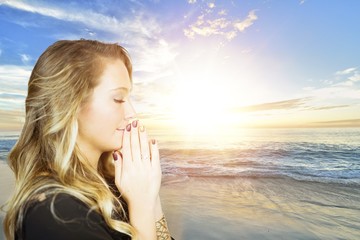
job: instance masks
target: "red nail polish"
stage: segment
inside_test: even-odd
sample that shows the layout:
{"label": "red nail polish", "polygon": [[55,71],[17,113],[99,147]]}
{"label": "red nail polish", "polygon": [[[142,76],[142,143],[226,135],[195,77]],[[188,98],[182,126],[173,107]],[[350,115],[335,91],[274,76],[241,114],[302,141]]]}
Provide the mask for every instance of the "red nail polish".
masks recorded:
{"label": "red nail polish", "polygon": [[129,124],[126,126],[126,130],[129,131],[131,130],[131,124]]}
{"label": "red nail polish", "polygon": [[133,127],[137,127],[138,120],[134,121],[132,123]]}
{"label": "red nail polish", "polygon": [[116,153],[114,153],[116,152],[112,153],[114,161],[117,161],[118,159],[118,157]]}

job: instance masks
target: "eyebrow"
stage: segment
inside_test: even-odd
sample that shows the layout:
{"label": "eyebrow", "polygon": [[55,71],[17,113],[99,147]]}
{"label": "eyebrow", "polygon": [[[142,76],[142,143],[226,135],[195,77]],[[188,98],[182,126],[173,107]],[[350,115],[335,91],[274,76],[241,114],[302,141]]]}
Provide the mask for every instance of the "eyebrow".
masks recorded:
{"label": "eyebrow", "polygon": [[129,89],[125,87],[119,87],[117,88],[111,89],[111,91],[115,91],[122,90],[126,92],[126,94],[130,94],[128,93],[131,92],[132,88]]}

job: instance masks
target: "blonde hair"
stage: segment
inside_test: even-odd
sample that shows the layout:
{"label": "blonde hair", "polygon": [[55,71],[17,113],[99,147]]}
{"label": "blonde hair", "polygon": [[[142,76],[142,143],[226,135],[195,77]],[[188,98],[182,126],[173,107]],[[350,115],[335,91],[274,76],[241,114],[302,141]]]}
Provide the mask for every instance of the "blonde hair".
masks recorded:
{"label": "blonde hair", "polygon": [[[116,44],[108,44],[96,41],[82,39],[73,41],[67,40],[58,41],[46,49],[37,62],[31,74],[28,85],[28,94],[26,100],[26,114],[24,126],[17,142],[8,157],[9,164],[15,175],[16,185],[14,194],[7,204],[7,211],[4,221],[4,231],[7,239],[14,239],[15,233],[21,230],[26,208],[33,199],[37,199],[43,192],[54,196],[60,192],[69,194],[81,200],[93,211],[98,212],[112,229],[129,235],[136,240],[136,231],[128,222],[125,212],[120,200],[113,194],[105,178],[113,178],[114,170],[107,160],[112,160],[104,153],[97,170],[92,167],[77,146],[76,141],[78,133],[77,115],[81,106],[89,100],[105,65],[105,60],[121,59],[124,63],[132,80],[132,67],[129,56],[124,48]],[[113,214],[120,216],[122,220],[115,218]]]}

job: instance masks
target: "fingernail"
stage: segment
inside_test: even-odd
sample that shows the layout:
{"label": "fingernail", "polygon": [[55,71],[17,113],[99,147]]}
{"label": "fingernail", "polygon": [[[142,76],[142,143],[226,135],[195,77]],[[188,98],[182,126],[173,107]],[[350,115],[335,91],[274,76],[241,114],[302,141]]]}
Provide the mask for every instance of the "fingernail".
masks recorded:
{"label": "fingernail", "polygon": [[129,124],[126,126],[126,130],[129,131],[131,130],[131,124]]}
{"label": "fingernail", "polygon": [[138,120],[134,121],[132,123],[133,127],[137,127]]}
{"label": "fingernail", "polygon": [[151,141],[154,146],[156,144],[156,140],[154,139],[151,140]]}
{"label": "fingernail", "polygon": [[144,132],[145,130],[145,128],[142,124],[139,128],[141,132]]}
{"label": "fingernail", "polygon": [[116,153],[114,153],[116,152],[112,153],[114,161],[117,161],[118,159],[118,157]]}

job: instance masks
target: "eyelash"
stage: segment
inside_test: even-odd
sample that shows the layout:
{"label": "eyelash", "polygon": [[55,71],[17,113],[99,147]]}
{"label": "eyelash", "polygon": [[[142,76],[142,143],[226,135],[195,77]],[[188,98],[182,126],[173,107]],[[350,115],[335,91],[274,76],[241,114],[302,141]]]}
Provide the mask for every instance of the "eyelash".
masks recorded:
{"label": "eyelash", "polygon": [[117,103],[125,103],[125,101],[123,100],[119,100],[115,99],[113,100]]}

